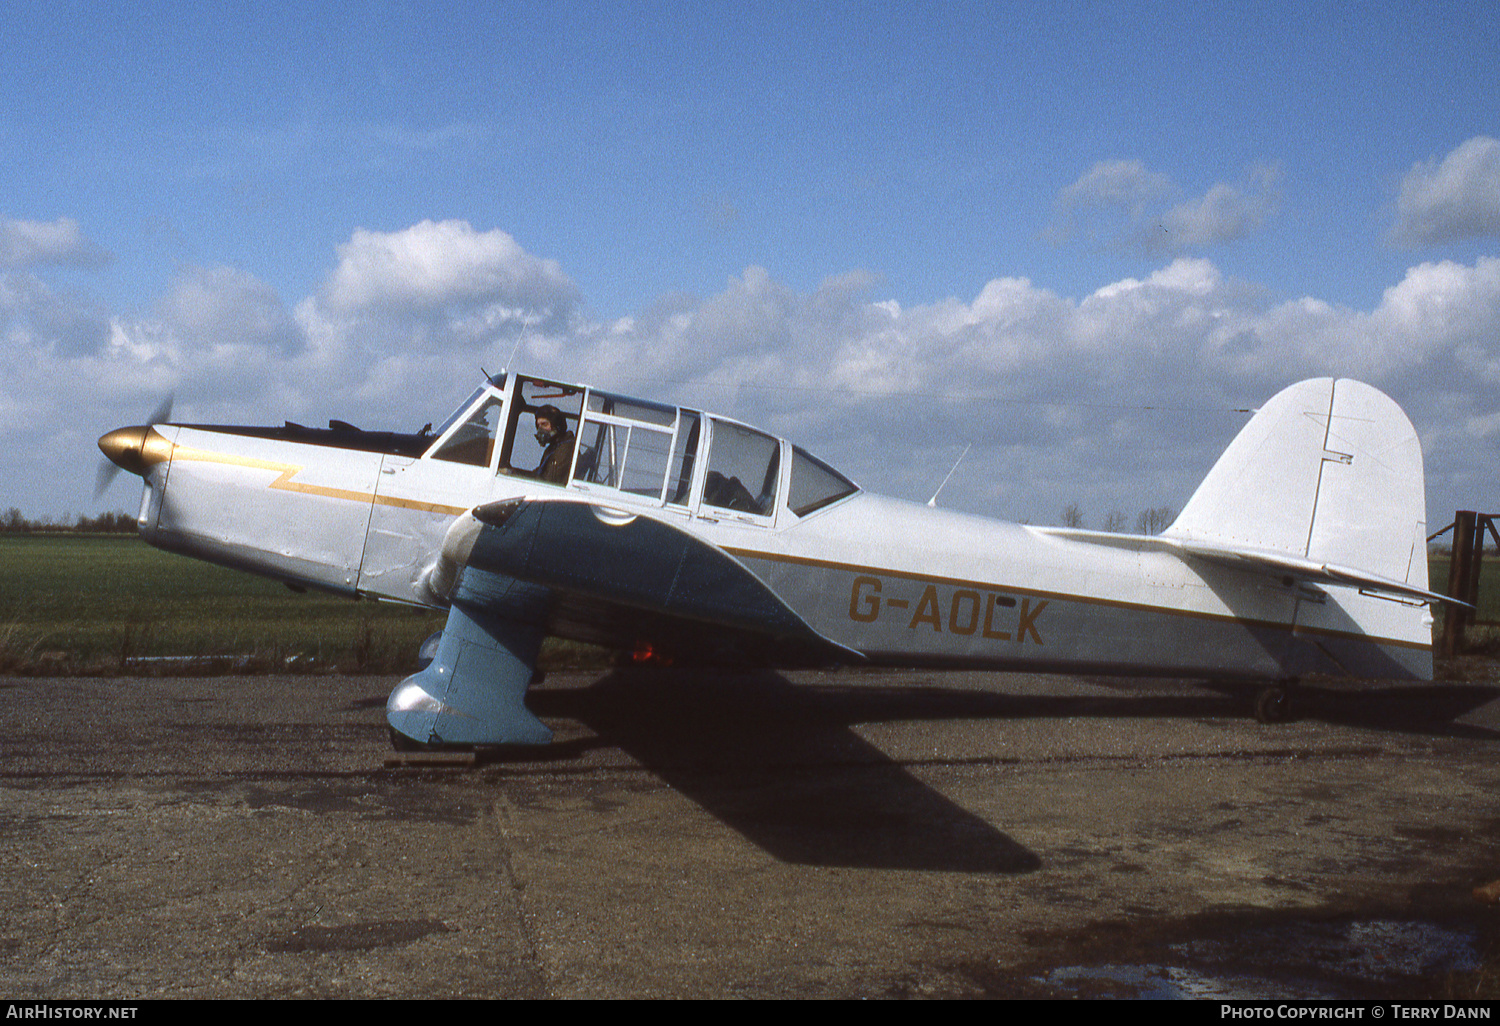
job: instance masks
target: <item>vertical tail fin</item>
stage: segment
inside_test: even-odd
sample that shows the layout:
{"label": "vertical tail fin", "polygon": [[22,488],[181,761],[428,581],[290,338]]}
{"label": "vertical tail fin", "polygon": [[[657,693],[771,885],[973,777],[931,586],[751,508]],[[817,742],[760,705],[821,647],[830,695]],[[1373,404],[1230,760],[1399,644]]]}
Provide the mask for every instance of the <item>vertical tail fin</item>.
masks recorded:
{"label": "vertical tail fin", "polygon": [[1229,446],[1164,537],[1292,556],[1359,569],[1423,589],[1428,588],[1425,540],[1425,488],[1420,444],[1411,422],[1395,402],[1375,388],[1351,379],[1306,380],[1281,391],[1262,407]]}

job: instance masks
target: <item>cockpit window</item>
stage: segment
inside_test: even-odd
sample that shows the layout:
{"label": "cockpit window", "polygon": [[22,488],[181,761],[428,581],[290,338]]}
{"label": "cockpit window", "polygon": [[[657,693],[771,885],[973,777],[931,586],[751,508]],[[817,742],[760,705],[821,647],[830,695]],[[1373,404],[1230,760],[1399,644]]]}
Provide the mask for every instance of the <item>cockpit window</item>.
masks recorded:
{"label": "cockpit window", "polygon": [[[577,429],[583,395],[583,389],[541,379],[518,377],[515,383],[514,402],[506,451],[502,453],[500,472],[533,477],[551,484],[565,485],[575,457]],[[547,418],[555,432],[552,436],[539,435],[536,418],[539,414]]]}
{"label": "cockpit window", "polygon": [[708,468],[703,489],[703,503],[714,507],[764,516],[773,515],[779,479],[780,442],[775,438],[742,426],[714,419]]}
{"label": "cockpit window", "polygon": [[788,504],[793,513],[800,517],[807,515],[857,491],[857,486],[828,466],[798,447],[793,447],[792,471],[789,491]]}
{"label": "cockpit window", "polygon": [[678,440],[674,449],[669,477],[668,504],[684,506],[690,501],[700,431],[700,414],[683,408],[680,412]]}
{"label": "cockpit window", "polygon": [[[770,527],[782,493],[782,441],[759,430],[692,410],[535,378],[498,376],[479,389],[439,428],[427,458],[481,467],[590,491],[608,490],[660,505],[717,510],[711,516],[732,512]],[[802,448],[787,445],[790,463],[784,506],[801,518],[858,492],[858,486]]]}
{"label": "cockpit window", "polygon": [[591,392],[581,428],[583,446],[575,465],[574,480],[604,486],[662,501],[672,455],[674,435],[678,417],[677,408],[599,392]]}
{"label": "cockpit window", "polygon": [[503,400],[492,396],[476,409],[432,454],[433,458],[453,462],[486,467],[490,465],[499,428],[503,421]]}

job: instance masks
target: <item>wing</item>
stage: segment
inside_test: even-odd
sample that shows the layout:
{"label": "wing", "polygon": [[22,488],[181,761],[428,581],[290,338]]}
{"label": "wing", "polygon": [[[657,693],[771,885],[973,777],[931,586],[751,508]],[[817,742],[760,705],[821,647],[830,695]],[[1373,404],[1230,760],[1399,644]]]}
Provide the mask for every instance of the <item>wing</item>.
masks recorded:
{"label": "wing", "polygon": [[433,663],[404,681],[391,693],[386,714],[396,745],[494,745],[546,743],[552,733],[523,704],[543,636],[554,635],[684,661],[785,666],[815,666],[864,661],[864,657],[819,635],[766,585],[729,554],[675,526],[651,517],[577,500],[523,499],[484,505],[456,519],[424,584],[430,599],[452,604]]}
{"label": "wing", "polygon": [[824,638],[739,561],[721,549],[672,524],[646,515],[578,500],[514,500],[478,507],[472,512],[471,540],[464,563],[464,577],[488,573],[547,590],[546,628],[550,634],[627,650],[651,649],[685,658],[746,661],[784,666],[863,661],[862,655]]}

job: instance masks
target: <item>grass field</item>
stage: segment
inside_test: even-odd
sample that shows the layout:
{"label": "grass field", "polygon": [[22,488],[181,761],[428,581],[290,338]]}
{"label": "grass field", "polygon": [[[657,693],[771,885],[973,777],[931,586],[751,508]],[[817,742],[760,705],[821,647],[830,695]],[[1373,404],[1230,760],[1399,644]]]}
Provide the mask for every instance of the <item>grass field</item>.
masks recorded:
{"label": "grass field", "polygon": [[157,551],[133,536],[0,536],[0,671],[65,672],[121,670],[145,657],[216,657],[248,659],[258,669],[292,664],[362,671],[398,671],[409,667],[423,638],[442,627],[445,614],[391,604],[352,600],[310,592],[298,595],[277,582]]}
{"label": "grass field", "polygon": [[[1480,584],[1476,615],[1477,620],[1493,623],[1500,622],[1500,558],[1486,557],[1480,577]],[[1429,562],[1430,590],[1446,594],[1451,563],[1447,556],[1431,556]]]}
{"label": "grass field", "polygon": [[[297,594],[269,580],[158,551],[129,535],[0,536],[0,673],[74,673],[182,671],[181,665],[156,660],[191,657],[241,669],[318,668],[351,672],[407,672],[422,640],[443,625],[445,614],[393,604],[351,600],[312,592]],[[543,665],[602,665],[608,658],[601,651],[550,639],[543,653]],[[1478,620],[1500,621],[1500,562],[1488,563],[1482,579]],[[1446,591],[1448,559],[1434,556],[1430,562],[1431,588]]]}

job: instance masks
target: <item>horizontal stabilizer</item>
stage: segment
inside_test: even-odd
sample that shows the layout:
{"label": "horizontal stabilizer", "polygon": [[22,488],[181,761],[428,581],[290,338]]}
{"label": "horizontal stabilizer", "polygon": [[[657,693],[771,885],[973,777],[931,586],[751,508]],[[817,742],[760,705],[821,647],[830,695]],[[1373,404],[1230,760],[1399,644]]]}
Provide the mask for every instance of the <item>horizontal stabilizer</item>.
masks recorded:
{"label": "horizontal stabilizer", "polygon": [[1263,569],[1271,573],[1287,574],[1302,580],[1320,581],[1325,583],[1357,586],[1362,589],[1428,602],[1445,602],[1462,606],[1466,603],[1399,580],[1360,570],[1282,553],[1237,549],[1200,542],[1196,543],[1177,542],[1170,539],[1156,539],[1167,547],[1177,549],[1186,554],[1227,564]]}
{"label": "horizontal stabilizer", "polygon": [[1032,529],[1052,537],[1136,551],[1167,551],[1182,557],[1192,557],[1276,576],[1292,576],[1298,580],[1359,587],[1363,590],[1425,602],[1441,602],[1471,608],[1467,603],[1404,581],[1361,570],[1279,552],[1241,548],[1204,541],[1187,542],[1163,536],[1135,536],[1078,529],[1041,527]]}

